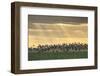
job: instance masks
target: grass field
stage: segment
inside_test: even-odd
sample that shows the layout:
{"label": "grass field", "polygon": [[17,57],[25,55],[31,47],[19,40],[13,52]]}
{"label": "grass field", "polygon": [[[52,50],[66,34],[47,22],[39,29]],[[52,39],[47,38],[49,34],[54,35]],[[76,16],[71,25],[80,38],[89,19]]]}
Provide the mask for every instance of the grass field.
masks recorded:
{"label": "grass field", "polygon": [[40,52],[36,53],[32,52],[28,52],[28,59],[29,61],[36,60],[47,60],[60,59],[75,59],[84,58],[88,58],[88,51],[84,50],[85,51],[77,51],[63,52]]}

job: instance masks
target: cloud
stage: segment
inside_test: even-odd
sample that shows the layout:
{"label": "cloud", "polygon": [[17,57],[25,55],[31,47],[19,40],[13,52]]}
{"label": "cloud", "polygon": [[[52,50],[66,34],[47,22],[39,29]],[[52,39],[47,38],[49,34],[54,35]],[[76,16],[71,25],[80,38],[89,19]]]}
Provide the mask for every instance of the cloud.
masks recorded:
{"label": "cloud", "polygon": [[28,22],[30,27],[32,23],[41,23],[52,24],[59,23],[68,24],[72,24],[76,25],[86,23],[88,22],[88,18],[86,17],[79,17],[65,16],[54,16],[40,15],[28,15]]}
{"label": "cloud", "polygon": [[68,37],[80,37],[78,38],[82,37],[81,38],[87,37],[87,32],[88,34],[87,30],[87,26],[83,24],[79,26],[67,25],[61,26],[60,24],[60,26],[53,24],[53,27],[52,25],[50,26],[44,25],[43,27],[38,25],[38,26],[33,29],[31,28],[29,28],[29,35],[33,35],[39,37],[53,37],[57,38],[55,37],[62,38],[65,37],[63,38]]}
{"label": "cloud", "polygon": [[55,38],[63,38],[70,37],[74,38],[72,37],[76,38],[74,37],[81,38],[87,38],[87,32],[88,34],[87,29],[88,31],[87,22],[87,18],[85,17],[64,17],[60,16],[62,17],[56,16],[41,16],[33,15],[29,15],[29,28],[28,26],[29,30],[29,35],[37,37],[46,37],[50,38],[48,37]]}
{"label": "cloud", "polygon": [[88,38],[88,27],[87,22],[88,24],[88,18],[86,17],[70,17],[66,16],[68,17],[60,16],[51,16],[35,15],[29,15],[28,18],[28,27],[29,37],[28,35],[29,39],[29,47],[32,47],[34,43],[35,46],[38,46],[40,44],[44,45],[47,44],[57,44],[62,43],[60,44],[65,43],[71,43],[78,42],[87,43],[88,39],[87,36]]}

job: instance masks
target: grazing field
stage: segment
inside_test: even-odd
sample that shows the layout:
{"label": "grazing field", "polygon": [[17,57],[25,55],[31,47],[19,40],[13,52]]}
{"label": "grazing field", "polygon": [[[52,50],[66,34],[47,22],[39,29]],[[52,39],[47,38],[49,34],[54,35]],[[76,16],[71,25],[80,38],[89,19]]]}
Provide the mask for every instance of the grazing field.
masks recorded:
{"label": "grazing field", "polygon": [[84,58],[88,58],[88,45],[86,44],[77,43],[73,43],[71,44],[65,44],[51,45],[40,45],[36,48],[28,48],[28,59],[29,61],[36,60],[43,60],[58,59],[75,59]]}
{"label": "grazing field", "polygon": [[39,53],[29,52],[28,56],[29,55],[28,59],[29,61],[36,60],[44,60],[57,59],[73,59],[86,58],[88,57],[88,55],[87,51],[80,51],[74,52],[70,51],[72,52],[45,52],[47,53],[41,52]]}

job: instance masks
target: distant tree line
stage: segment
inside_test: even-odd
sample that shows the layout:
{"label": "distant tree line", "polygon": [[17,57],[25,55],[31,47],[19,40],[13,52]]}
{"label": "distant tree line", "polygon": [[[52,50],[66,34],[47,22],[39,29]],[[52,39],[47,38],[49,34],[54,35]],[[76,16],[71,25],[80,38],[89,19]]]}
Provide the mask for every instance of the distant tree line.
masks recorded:
{"label": "distant tree line", "polygon": [[29,52],[62,52],[75,51],[83,51],[88,49],[88,44],[78,43],[71,43],[69,44],[65,43],[67,44],[63,43],[65,44],[60,44],[46,45],[38,45],[38,47],[36,48],[28,48]]}

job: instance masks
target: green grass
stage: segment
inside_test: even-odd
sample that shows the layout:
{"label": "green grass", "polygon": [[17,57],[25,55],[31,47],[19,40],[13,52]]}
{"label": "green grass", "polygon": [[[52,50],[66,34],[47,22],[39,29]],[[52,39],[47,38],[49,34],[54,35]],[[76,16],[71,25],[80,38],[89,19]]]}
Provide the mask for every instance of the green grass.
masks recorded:
{"label": "green grass", "polygon": [[28,53],[28,59],[29,61],[36,60],[45,60],[58,59],[77,59],[84,58],[88,58],[88,52],[86,51],[78,51],[76,52],[44,52],[46,53],[41,52],[37,53],[31,52]]}

